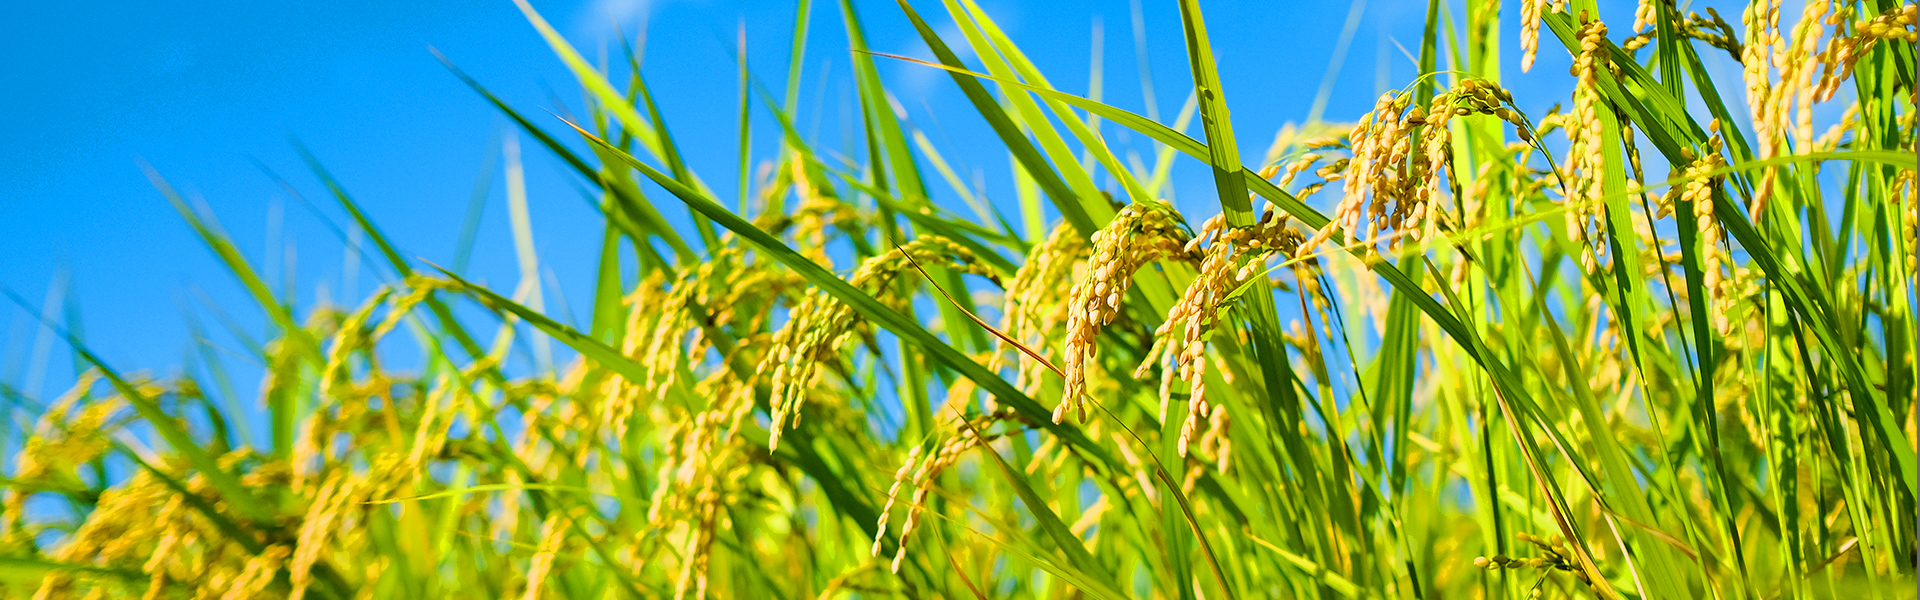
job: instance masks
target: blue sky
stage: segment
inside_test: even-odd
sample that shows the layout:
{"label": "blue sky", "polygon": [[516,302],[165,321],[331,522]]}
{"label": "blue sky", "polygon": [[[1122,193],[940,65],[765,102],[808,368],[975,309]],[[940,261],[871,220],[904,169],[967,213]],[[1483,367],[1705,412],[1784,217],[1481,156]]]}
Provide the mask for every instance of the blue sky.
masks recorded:
{"label": "blue sky", "polygon": [[[427,49],[433,47],[530,116],[579,105],[576,85],[510,1],[106,3],[102,2],[12,3],[0,12],[0,112],[9,116],[0,144],[0,283],[36,305],[57,297],[79,314],[87,343],[119,370],[175,374],[191,348],[181,306],[216,331],[200,292],[258,335],[265,323],[241,289],[141,173],[141,160],[212,209],[252,262],[274,281],[294,280],[301,304],[359,301],[379,283],[367,268],[346,269],[344,246],[326,223],[346,221],[292,149],[289,135],[303,140],[408,255],[447,264],[477,178],[492,181],[470,274],[508,291],[517,278],[499,168],[491,170],[508,123],[445,70]],[[534,6],[591,56],[623,26],[631,37],[645,22],[645,73],[690,164],[725,197],[734,196],[736,86],[730,45],[744,27],[753,71],[772,89],[783,89],[793,14],[791,3],[683,0],[534,1]],[[1344,2],[1210,3],[1205,11],[1245,159],[1255,164],[1281,124],[1304,119],[1353,7]],[[1102,25],[1106,101],[1144,113],[1128,2],[1034,3],[979,1],[1060,89],[1086,91],[1094,22]],[[586,314],[600,224],[558,162],[523,138],[534,235],[541,258],[574,313]],[[990,195],[1009,196],[1004,153],[947,78],[924,68],[882,60],[882,76],[914,122],[967,171],[980,171]],[[1384,88],[1403,86],[1415,69],[1400,47],[1416,48],[1426,2],[1377,0],[1365,3],[1325,114],[1332,120],[1354,119]],[[840,116],[852,97],[838,3],[815,1],[800,119],[807,128],[818,122],[821,147],[839,148]],[[32,315],[9,304],[0,310],[0,381],[47,398],[71,382],[72,363],[64,343],[36,352],[41,330]],[[1175,3],[1148,0],[1141,11],[1160,112],[1168,122],[1191,87]],[[925,56],[924,48],[893,1],[855,1],[875,50]],[[1531,78],[1545,81],[1535,115],[1564,94],[1566,53],[1544,50]],[[1173,184],[1197,202],[1212,190],[1206,174],[1190,161],[1176,169]],[[773,123],[763,115],[755,120],[755,149],[774,148]],[[286,178],[318,211],[296,200],[257,167],[255,161]],[[954,32],[936,2],[913,3],[937,27]],[[250,389],[258,371],[241,370],[236,381]],[[1107,135],[1121,145],[1133,141],[1109,127]]]}

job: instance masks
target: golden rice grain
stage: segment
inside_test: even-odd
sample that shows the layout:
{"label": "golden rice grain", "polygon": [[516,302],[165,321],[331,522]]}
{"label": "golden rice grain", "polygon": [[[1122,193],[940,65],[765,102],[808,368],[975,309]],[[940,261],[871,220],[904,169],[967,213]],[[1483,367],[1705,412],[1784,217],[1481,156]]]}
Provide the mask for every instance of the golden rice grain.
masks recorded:
{"label": "golden rice grain", "polygon": [[[1068,223],[1062,222],[1054,228],[1043,242],[1036,246],[1005,289],[1000,331],[1045,355],[1050,350],[1047,337],[1062,325],[1067,312],[1068,293],[1076,266],[1084,263],[1089,243]],[[1017,363],[1016,385],[1030,393],[1037,391],[1042,367],[1037,361],[1021,360]],[[996,372],[1006,367],[1008,358],[1015,356],[1016,351],[1008,341],[1002,339],[987,366]]]}
{"label": "golden rice grain", "polygon": [[1521,68],[1522,72],[1529,72],[1534,62],[1538,47],[1539,29],[1542,22],[1542,13],[1548,0],[1521,0]]}
{"label": "golden rice grain", "polygon": [[1181,250],[1187,237],[1177,228],[1178,216],[1169,209],[1134,203],[1119,212],[1108,225],[1093,236],[1086,276],[1075,283],[1069,294],[1067,329],[1065,344],[1065,391],[1052,416],[1054,423],[1064,422],[1070,410],[1077,410],[1081,421],[1085,420],[1087,361],[1094,356],[1096,338],[1101,327],[1111,322],[1119,313],[1123,296],[1131,286],[1133,273],[1143,265]]}
{"label": "golden rice grain", "polygon": [[[770,377],[772,416],[769,446],[777,448],[782,430],[798,425],[801,407],[808,392],[819,384],[819,363],[833,359],[860,319],[853,309],[834,299],[823,290],[814,289],[790,313],[788,322],[774,335],[773,343],[759,367],[759,373]],[[909,255],[924,265],[948,267],[994,279],[996,275],[979,264],[969,250],[939,236],[923,235],[900,248],[864,261],[848,280],[857,287],[876,289],[910,266],[905,257]]]}

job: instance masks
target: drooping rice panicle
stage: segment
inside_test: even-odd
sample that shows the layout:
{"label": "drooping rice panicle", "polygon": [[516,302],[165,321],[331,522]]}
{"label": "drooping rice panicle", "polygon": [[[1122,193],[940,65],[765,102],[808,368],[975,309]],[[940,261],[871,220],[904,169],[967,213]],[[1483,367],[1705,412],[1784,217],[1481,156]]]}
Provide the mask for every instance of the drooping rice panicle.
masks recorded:
{"label": "drooping rice panicle", "polygon": [[[817,289],[808,293],[789,315],[788,322],[774,334],[771,346],[757,371],[770,377],[772,420],[769,445],[777,449],[782,430],[798,425],[800,408],[810,390],[819,383],[819,362],[833,358],[858,322],[857,312]],[[979,264],[970,251],[938,236],[925,235],[896,250],[864,261],[847,280],[855,286],[878,289],[888,284],[894,276],[912,267],[906,257],[910,255],[923,265],[944,266],[991,278],[998,277]]]}
{"label": "drooping rice panicle", "polygon": [[[1779,0],[1758,0],[1749,4],[1745,17],[1746,39],[1742,60],[1747,102],[1755,135],[1755,152],[1757,158],[1764,160],[1778,157],[1784,121],[1776,110],[1773,70],[1781,65],[1784,51],[1780,47],[1782,43],[1779,28]],[[1774,192],[1778,176],[1777,167],[1767,167],[1755,187],[1752,200],[1748,207],[1750,215],[1758,221]]]}
{"label": "drooping rice panicle", "polygon": [[1534,62],[1538,47],[1539,31],[1542,18],[1542,13],[1549,0],[1520,0],[1521,13],[1520,22],[1522,28],[1520,37],[1521,51],[1521,72],[1529,72]]}
{"label": "drooping rice panicle", "polygon": [[[1068,288],[1077,268],[1084,265],[1089,242],[1063,222],[1054,228],[1043,242],[1034,248],[1027,261],[1006,285],[1000,329],[1021,343],[1044,352],[1050,348],[1046,337],[1060,328],[1067,311]],[[1017,359],[1017,385],[1030,393],[1036,392],[1042,366],[1038,361]],[[996,371],[1006,367],[1007,360],[1019,354],[1009,341],[1002,340],[988,367]]]}
{"label": "drooping rice panicle", "polygon": [[[1174,380],[1187,383],[1188,411],[1178,439],[1178,455],[1185,456],[1204,422],[1211,418],[1215,427],[1225,427],[1225,416],[1218,405],[1208,403],[1206,391],[1207,339],[1212,335],[1216,321],[1242,285],[1257,276],[1264,278],[1264,267],[1269,258],[1294,256],[1305,236],[1288,226],[1289,216],[1268,208],[1251,228],[1229,227],[1223,216],[1210,219],[1183,250],[1187,253],[1197,252],[1205,244],[1204,256],[1198,268],[1198,277],[1188,286],[1155,333],[1155,344],[1133,374],[1136,379],[1146,378],[1151,368],[1166,362],[1160,386],[1160,419],[1166,419]],[[1217,464],[1226,465],[1222,457]]]}
{"label": "drooping rice panicle", "polygon": [[1603,218],[1602,195],[1605,167],[1602,147],[1609,142],[1604,134],[1604,125],[1597,111],[1601,102],[1597,73],[1608,67],[1609,59],[1605,49],[1607,28],[1600,20],[1591,20],[1583,24],[1579,35],[1581,52],[1576,56],[1573,71],[1577,79],[1573,110],[1568,114],[1566,130],[1569,140],[1569,169],[1572,173],[1566,214],[1568,231],[1582,245],[1581,264],[1586,271],[1594,271],[1602,265],[1602,248],[1606,246],[1600,222]]}
{"label": "drooping rice panicle", "polygon": [[1052,416],[1054,423],[1064,422],[1069,412],[1077,411],[1079,420],[1086,421],[1086,384],[1088,361],[1093,357],[1100,328],[1112,322],[1119,313],[1122,298],[1131,286],[1134,272],[1146,264],[1182,250],[1187,236],[1177,227],[1178,215],[1166,209],[1143,204],[1133,204],[1120,211],[1108,225],[1093,236],[1086,275],[1074,283],[1069,295],[1065,345],[1065,391]]}
{"label": "drooping rice panicle", "polygon": [[[898,573],[907,555],[907,545],[911,535],[919,526],[928,494],[932,491],[935,477],[956,464],[963,455],[974,448],[989,444],[1002,436],[997,433],[987,433],[995,423],[1013,420],[1013,414],[1007,410],[972,418],[966,423],[957,422],[969,418],[956,413],[954,432],[920,462],[922,446],[913,446],[906,461],[895,473],[894,481],[887,494],[887,502],[880,514],[875,530],[884,536],[890,514],[904,485],[912,484],[913,492],[905,511],[906,515],[900,529],[897,551],[890,564],[890,571]],[[877,536],[872,543],[870,555],[876,557],[881,556],[883,540]]]}

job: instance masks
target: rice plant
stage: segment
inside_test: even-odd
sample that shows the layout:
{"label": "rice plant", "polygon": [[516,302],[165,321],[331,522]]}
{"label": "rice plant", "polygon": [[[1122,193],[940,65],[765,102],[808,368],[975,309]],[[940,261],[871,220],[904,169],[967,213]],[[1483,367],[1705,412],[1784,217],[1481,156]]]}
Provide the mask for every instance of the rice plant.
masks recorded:
{"label": "rice plant", "polygon": [[[399,251],[314,159],[332,197],[378,250],[388,283],[354,306],[297,305],[268,286],[211,217],[150,175],[271,319],[256,406],[230,410],[207,400],[202,381],[123,375],[72,340],[88,369],[64,396],[44,402],[9,391],[8,402],[37,411],[0,480],[0,596],[28,598],[477,597],[560,598],[1913,598],[1915,589],[1915,8],[1895,1],[1755,1],[1740,14],[1692,13],[1664,0],[1641,0],[1633,22],[1603,23],[1592,0],[1428,3],[1418,74],[1370,106],[1332,107],[1347,123],[1305,122],[1280,134],[1260,165],[1243,164],[1199,3],[1179,2],[1194,96],[1171,125],[1056,87],[972,0],[899,2],[934,60],[872,53],[851,2],[839,3],[857,88],[857,157],[822,150],[795,125],[796,94],[774,98],[741,63],[740,127],[768,114],[782,127],[777,148],[740,148],[741,199],[723,201],[686,162],[641,75],[591,63],[523,0],[516,1],[590,99],[586,110],[559,116],[507,103],[453,71],[592,188],[605,222],[589,325],[577,330],[537,310],[527,290],[492,290]],[[1005,147],[1016,195],[988,202],[891,105],[875,63],[906,60],[946,74]],[[1559,73],[1502,73],[1501,19],[1519,19],[1521,63],[1562,51],[1574,61],[1570,98],[1518,98],[1501,82]],[[1219,210],[1184,216],[1165,201],[1175,160],[1207,165],[1215,188],[1179,190]],[[520,370],[536,334],[572,349],[572,363]],[[1105,137],[1121,130],[1153,140],[1157,154],[1124,160]],[[1744,65],[1741,81],[1713,81],[1700,57],[1719,52]],[[264,412],[270,431],[245,437],[235,410]],[[800,0],[792,36],[799,48],[814,7]],[[411,341],[420,362],[392,365],[392,346]],[[795,56],[789,86],[807,75]]]}

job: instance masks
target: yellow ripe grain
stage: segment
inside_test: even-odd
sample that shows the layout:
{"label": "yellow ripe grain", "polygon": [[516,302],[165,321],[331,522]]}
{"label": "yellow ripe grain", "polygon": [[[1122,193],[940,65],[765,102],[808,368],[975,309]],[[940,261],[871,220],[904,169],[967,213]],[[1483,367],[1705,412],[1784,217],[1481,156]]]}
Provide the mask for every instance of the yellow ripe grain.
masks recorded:
{"label": "yellow ripe grain", "polygon": [[220,600],[243,600],[268,597],[267,592],[276,574],[292,551],[284,545],[273,545],[266,548],[264,552],[249,559],[240,575],[231,581],[225,593],[220,596]]}
{"label": "yellow ripe grain", "polygon": [[313,500],[303,521],[288,570],[293,588],[289,597],[293,600],[301,600],[312,582],[312,568],[319,560],[322,549],[331,533],[339,511],[345,483],[343,473],[336,471],[321,485]]}
{"label": "yellow ripe grain", "polygon": [[1542,22],[1542,14],[1547,0],[1521,0],[1521,46],[1522,50],[1521,65],[1522,72],[1529,72],[1534,62],[1538,47],[1539,29]]}
{"label": "yellow ripe grain", "polygon": [[1427,173],[1423,184],[1417,193],[1419,205],[1413,217],[1416,225],[1408,229],[1409,237],[1416,241],[1426,239],[1437,221],[1426,217],[1439,213],[1429,206],[1441,196],[1441,175],[1447,171],[1451,161],[1451,133],[1447,122],[1452,111],[1436,109],[1427,118],[1422,145],[1424,150]]}
{"label": "yellow ripe grain", "polygon": [[[601,390],[607,397],[605,425],[618,436],[624,436],[625,428],[632,416],[643,405],[643,396],[657,398],[667,379],[676,374],[668,357],[659,357],[659,353],[669,350],[677,353],[682,347],[677,343],[663,348],[656,336],[669,335],[679,320],[669,318],[667,307],[669,303],[665,272],[656,270],[647,274],[623,301],[628,308],[627,335],[621,342],[622,353],[640,361],[647,371],[647,377],[641,381],[631,381],[617,374],[607,378]],[[666,374],[657,366],[667,365]]]}
{"label": "yellow ripe grain", "polygon": [[1898,204],[1904,205],[1904,211],[1901,215],[1905,237],[1903,243],[1907,257],[1907,272],[1909,276],[1920,270],[1920,187],[1915,170],[1902,170],[1896,176],[1889,186],[1890,196],[1899,199]]}
{"label": "yellow ripe grain", "polygon": [[1569,233],[1582,243],[1581,264],[1587,271],[1601,267],[1600,255],[1605,243],[1600,237],[1603,231],[1598,222],[1602,214],[1601,198],[1605,169],[1603,149],[1606,142],[1603,122],[1597,111],[1601,101],[1597,74],[1607,66],[1606,35],[1607,29],[1603,21],[1593,20],[1585,24],[1580,31],[1581,51],[1574,61],[1573,72],[1577,77],[1573,109],[1566,119],[1567,134],[1570,140],[1569,167],[1575,173],[1570,182],[1567,216]]}
{"label": "yellow ripe grain", "polygon": [[1796,148],[1809,148],[1813,142],[1812,109],[1817,90],[1814,71],[1820,62],[1817,58],[1819,40],[1825,30],[1822,24],[1829,6],[1828,2],[1808,2],[1805,6],[1801,18],[1794,28],[1789,60],[1783,65],[1780,76],[1781,84],[1775,93],[1776,114],[1786,115],[1790,110],[1795,119],[1792,125],[1793,141]]}
{"label": "yellow ripe grain", "polygon": [[[1046,337],[1063,325],[1070,288],[1076,266],[1084,263],[1090,245],[1069,224],[1062,222],[1051,231],[1045,241],[1036,246],[1004,290],[1000,331],[1044,355],[1050,350]],[[1037,392],[1043,367],[1036,361],[1021,359],[1017,364],[1016,386],[1031,393]],[[988,362],[988,367],[996,372],[1007,367],[1008,358],[1019,358],[1011,343],[1001,340],[997,349]]]}
{"label": "yellow ripe grain", "polygon": [[880,512],[876,528],[876,536],[872,545],[871,555],[877,557],[881,555],[886,528],[891,512],[898,499],[901,489],[910,481],[913,470],[923,450],[923,446],[915,446],[911,448],[905,463],[894,473],[894,480],[888,491],[887,501]]}
{"label": "yellow ripe grain", "polygon": [[545,584],[561,545],[566,537],[565,522],[561,511],[553,511],[542,525],[539,539],[525,576],[527,581],[525,590],[520,600],[540,600]]}
{"label": "yellow ripe grain", "polygon": [[[822,290],[814,289],[790,312],[788,322],[775,333],[772,345],[758,367],[757,374],[770,377],[772,419],[769,446],[776,449],[782,430],[797,426],[806,394],[820,383],[819,362],[837,357],[842,344],[861,320],[852,308],[841,303]],[[997,275],[981,264],[970,251],[945,238],[933,235],[923,235],[899,248],[863,261],[847,281],[857,287],[874,288],[898,274],[912,269],[908,256],[924,266],[943,266],[998,281]]]}
{"label": "yellow ripe grain", "polygon": [[1714,209],[1712,194],[1718,183],[1718,177],[1708,178],[1705,174],[1725,166],[1725,161],[1715,151],[1687,166],[1685,176],[1698,178],[1687,183],[1681,196],[1681,202],[1690,206],[1699,228],[1706,287],[1712,295],[1710,306],[1715,306],[1713,320],[1722,337],[1730,334],[1728,321],[1723,306],[1729,299],[1722,269],[1729,264],[1729,259],[1719,245],[1723,239],[1724,233]]}
{"label": "yellow ripe grain", "polygon": [[999,434],[987,433],[994,424],[1014,419],[1010,408],[963,422],[964,416],[955,416],[952,435],[946,439],[915,469],[915,464],[921,453],[921,447],[917,446],[910,452],[907,461],[895,474],[895,481],[888,494],[889,500],[881,513],[871,554],[877,558],[884,548],[880,536],[885,536],[887,520],[902,488],[910,483],[914,489],[899,536],[898,549],[890,564],[891,572],[898,573],[907,555],[908,542],[912,534],[918,527],[926,499],[940,473],[954,466],[963,455],[974,448],[984,446],[999,438]]}
{"label": "yellow ripe grain", "polygon": [[1131,285],[1133,273],[1146,264],[1182,250],[1186,237],[1176,226],[1177,215],[1169,211],[1141,204],[1133,204],[1124,209],[1104,228],[1094,235],[1086,275],[1071,288],[1068,304],[1067,336],[1065,342],[1065,389],[1063,398],[1051,417],[1055,423],[1064,422],[1069,411],[1077,409],[1080,420],[1085,421],[1087,363],[1094,355],[1096,338],[1101,327],[1111,322],[1119,312],[1121,298]]}
{"label": "yellow ripe grain", "polygon": [[1219,472],[1223,473],[1227,472],[1231,463],[1232,442],[1230,435],[1232,418],[1225,410],[1225,405],[1214,405],[1209,418],[1209,425],[1200,442],[1203,451],[1213,455],[1215,459],[1214,467]]}
{"label": "yellow ripe grain", "polygon": [[[1771,68],[1779,64],[1779,0],[1758,0],[1749,5],[1745,17],[1747,40],[1742,54],[1743,78],[1746,85],[1747,101],[1755,133],[1755,152],[1758,160],[1778,157],[1780,128],[1771,99],[1774,95]],[[1768,167],[1763,172],[1762,179],[1755,187],[1748,214],[1757,221],[1762,216],[1778,179],[1778,168]]]}
{"label": "yellow ripe grain", "polygon": [[1851,78],[1853,69],[1859,57],[1864,55],[1877,43],[1883,40],[1913,44],[1916,40],[1915,23],[1916,8],[1914,4],[1903,4],[1892,8],[1870,19],[1854,24],[1852,36],[1842,35],[1838,27],[1853,13],[1850,6],[1829,16],[1826,23],[1836,26],[1835,33],[1830,39],[1826,50],[1820,52],[1817,56],[1821,72],[1814,85],[1813,102],[1823,102],[1831,99],[1845,81]]}
{"label": "yellow ripe grain", "polygon": [[1160,389],[1160,418],[1167,418],[1173,383],[1176,379],[1187,383],[1188,413],[1178,441],[1178,451],[1183,457],[1187,454],[1203,420],[1220,412],[1207,401],[1205,379],[1207,362],[1206,341],[1220,312],[1231,299],[1230,295],[1257,272],[1257,268],[1274,255],[1289,256],[1296,252],[1304,236],[1288,227],[1289,216],[1269,208],[1262,211],[1262,218],[1250,227],[1230,227],[1222,214],[1208,220],[1198,235],[1185,246],[1184,252],[1205,251],[1196,278],[1183,292],[1179,301],[1170,308],[1165,321],[1154,333],[1154,344],[1134,373],[1134,378],[1144,378],[1152,367],[1165,362]]}

